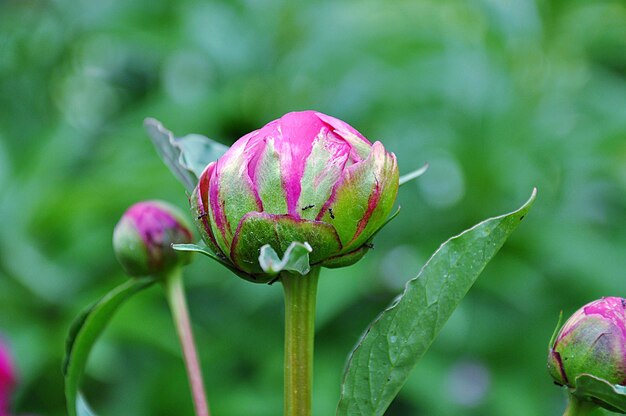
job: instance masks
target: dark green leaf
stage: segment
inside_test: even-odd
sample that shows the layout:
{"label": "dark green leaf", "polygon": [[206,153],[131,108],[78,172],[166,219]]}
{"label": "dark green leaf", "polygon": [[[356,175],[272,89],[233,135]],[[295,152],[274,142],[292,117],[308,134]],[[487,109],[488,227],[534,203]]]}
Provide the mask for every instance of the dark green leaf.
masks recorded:
{"label": "dark green leaf", "polygon": [[416,277],[407,283],[404,293],[371,324],[351,355],[345,375],[337,415],[360,415],[377,416],[382,415],[403,386],[411,370],[427,350],[446,322],[487,264],[497,252],[527,213],[535,199],[537,190],[533,190],[531,197],[520,209],[511,213],[484,221],[446,242],[435,252]]}
{"label": "dark green leaf", "polygon": [[581,399],[585,400],[589,400],[611,411],[626,414],[626,386],[617,385],[613,385],[607,381],[588,374],[582,374],[576,378],[575,382],[576,388],[571,393]]}
{"label": "dark green leaf", "polygon": [[188,192],[192,192],[196,185],[199,177],[206,166],[211,162],[215,161],[228,150],[228,147],[201,135],[193,134],[178,138],[174,136],[172,132],[167,130],[158,120],[151,118],[144,120],[144,126],[163,161],[169,167],[172,172],[183,184]]}
{"label": "dark green leaf", "polygon": [[121,305],[135,293],[150,286],[154,281],[148,277],[143,279],[132,279],[115,288],[94,304],[89,307],[76,318],[69,332],[66,344],[66,354],[63,369],[65,380],[65,392],[68,412],[68,416],[87,415],[88,408],[78,393],[80,379],[86,366],[89,354],[95,342]]}
{"label": "dark green leaf", "polygon": [[259,262],[264,272],[271,275],[275,275],[284,270],[289,271],[296,272],[302,275],[306,275],[310,271],[309,254],[313,250],[308,243],[292,242],[287,249],[281,260],[275,250],[269,245],[262,246],[260,250]]}

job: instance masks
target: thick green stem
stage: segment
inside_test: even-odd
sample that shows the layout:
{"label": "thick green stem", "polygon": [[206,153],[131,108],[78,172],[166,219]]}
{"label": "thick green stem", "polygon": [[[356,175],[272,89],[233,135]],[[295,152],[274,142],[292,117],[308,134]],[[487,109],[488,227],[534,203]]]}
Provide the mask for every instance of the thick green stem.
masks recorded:
{"label": "thick green stem", "polygon": [[284,370],[284,416],[311,416],[312,412],[311,398],[312,394],[315,308],[319,268],[314,268],[308,275],[302,276],[297,274],[283,273],[281,277],[285,295],[285,347]]}
{"label": "thick green stem", "polygon": [[185,362],[193,399],[195,410],[197,416],[210,416],[210,413],[205,393],[202,376],[193,336],[185,295],[181,269],[175,269],[172,273],[166,276],[163,281],[164,290],[170,306],[174,321],[181,345]]}
{"label": "thick green stem", "polygon": [[581,400],[572,394],[568,394],[569,402],[568,400],[568,405],[563,416],[584,416],[588,415],[598,407],[595,404],[589,401]]}

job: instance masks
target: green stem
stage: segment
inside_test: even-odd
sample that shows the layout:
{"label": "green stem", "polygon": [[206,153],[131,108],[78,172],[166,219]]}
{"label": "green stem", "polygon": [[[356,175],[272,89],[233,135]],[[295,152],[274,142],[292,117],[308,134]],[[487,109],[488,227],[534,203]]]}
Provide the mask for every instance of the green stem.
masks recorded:
{"label": "green stem", "polygon": [[173,317],[174,321],[181,345],[185,362],[193,399],[195,410],[197,416],[210,416],[210,413],[205,393],[203,380],[193,336],[185,295],[181,268],[177,268],[163,279],[163,285]]}
{"label": "green stem", "polygon": [[313,268],[308,275],[302,276],[297,274],[283,273],[281,277],[285,295],[285,347],[284,370],[284,416],[311,416],[312,412],[311,398],[312,394],[315,307],[319,268]]}
{"label": "green stem", "polygon": [[591,413],[597,407],[594,403],[585,400],[581,400],[572,394],[568,394],[569,402],[568,400],[568,405],[563,416],[585,416]]}

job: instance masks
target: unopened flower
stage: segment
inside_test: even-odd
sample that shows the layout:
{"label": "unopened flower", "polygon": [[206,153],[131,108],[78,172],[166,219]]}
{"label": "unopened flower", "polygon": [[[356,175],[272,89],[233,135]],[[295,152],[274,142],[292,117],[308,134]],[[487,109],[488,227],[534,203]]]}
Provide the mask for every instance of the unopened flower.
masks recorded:
{"label": "unopened flower", "polygon": [[551,375],[558,384],[574,388],[576,378],[584,373],[606,381],[611,384],[626,385],[626,299],[615,297],[607,297],[592,302],[584,306],[572,315],[559,332],[549,350],[548,367]]}
{"label": "unopened flower", "polygon": [[281,255],[293,241],[311,245],[310,262],[311,266],[339,267],[351,264],[360,259],[370,246],[371,237],[385,224],[396,198],[399,184],[399,175],[395,154],[386,152],[381,142],[371,143],[356,130],[341,120],[313,111],[290,113],[239,139],[218,161],[207,165],[191,198],[192,207],[204,240],[215,253],[252,281],[263,282],[269,280],[259,265],[259,249],[267,243]]}
{"label": "unopened flower", "polygon": [[182,263],[188,262],[189,253],[175,251],[170,245],[174,244],[191,243],[193,238],[188,222],[178,208],[161,201],[145,201],[132,205],[124,214],[116,226],[113,235],[113,244],[116,256],[128,274],[135,276],[159,275]]}
{"label": "unopened flower", "polygon": [[9,412],[10,398],[16,383],[16,376],[12,360],[7,347],[0,339],[0,416],[8,416]]}

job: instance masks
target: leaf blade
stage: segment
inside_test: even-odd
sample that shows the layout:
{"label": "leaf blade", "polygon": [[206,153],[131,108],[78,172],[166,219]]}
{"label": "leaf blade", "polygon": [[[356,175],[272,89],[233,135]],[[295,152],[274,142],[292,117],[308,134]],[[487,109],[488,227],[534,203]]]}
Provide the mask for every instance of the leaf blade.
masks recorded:
{"label": "leaf blade", "polygon": [[357,414],[381,416],[400,390],[416,363],[424,354],[454,310],[471,287],[479,275],[527,213],[536,197],[536,188],[527,202],[516,211],[484,221],[445,242],[433,255],[424,266],[417,277],[408,282],[402,295],[371,324],[352,353],[346,369],[337,415],[344,416]]}
{"label": "leaf blade", "polygon": [[85,368],[89,354],[95,342],[121,305],[133,295],[153,284],[154,280],[149,278],[129,280],[113,289],[94,304],[89,306],[76,318],[71,327],[66,342],[66,352],[63,369],[65,381],[65,392],[68,414],[72,416],[87,414],[87,406],[79,392],[79,382]]}
{"label": "leaf blade", "polygon": [[572,394],[584,400],[591,400],[602,407],[611,411],[623,414],[626,414],[626,386],[618,385],[613,385],[607,381],[589,374],[582,374],[576,377],[575,384],[576,388],[572,392]]}
{"label": "leaf blade", "polygon": [[173,174],[183,185],[189,193],[193,191],[204,168],[210,163],[216,160],[227,151],[228,147],[207,137],[196,134],[192,134],[178,138],[174,136],[172,132],[165,128],[162,123],[153,118],[146,118],[144,122],[144,126],[160,157]]}

